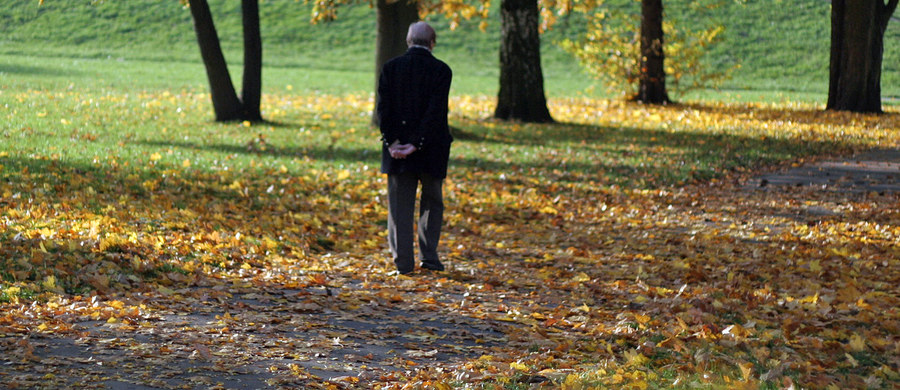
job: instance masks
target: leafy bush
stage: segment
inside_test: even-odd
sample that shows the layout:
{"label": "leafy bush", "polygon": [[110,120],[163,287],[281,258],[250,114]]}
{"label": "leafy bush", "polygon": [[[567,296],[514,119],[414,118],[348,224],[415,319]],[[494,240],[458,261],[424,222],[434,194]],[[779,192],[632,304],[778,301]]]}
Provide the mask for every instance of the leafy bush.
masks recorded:
{"label": "leafy bush", "polygon": [[[606,10],[599,10],[589,17],[588,31],[577,41],[568,39],[561,42],[562,47],[576,57],[583,68],[594,77],[604,82],[609,93],[627,98],[634,96],[637,92],[640,75],[641,58],[639,29],[640,23],[640,15],[635,13],[610,12]],[[669,19],[663,22],[666,62],[665,69],[668,82],[667,89],[675,96],[682,95],[691,90],[716,87],[729,78],[736,66],[722,71],[715,70],[704,63],[704,57],[713,47],[723,41],[725,27],[719,24],[697,27]]]}

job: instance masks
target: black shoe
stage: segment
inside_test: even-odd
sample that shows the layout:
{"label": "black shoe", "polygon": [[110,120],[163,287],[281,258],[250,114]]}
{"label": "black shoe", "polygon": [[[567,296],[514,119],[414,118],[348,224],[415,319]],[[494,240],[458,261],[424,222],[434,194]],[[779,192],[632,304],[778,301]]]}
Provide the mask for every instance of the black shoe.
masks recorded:
{"label": "black shoe", "polygon": [[443,271],[446,269],[445,268],[442,264],[438,262],[437,264],[431,263],[424,263],[422,264],[422,268],[434,271]]}

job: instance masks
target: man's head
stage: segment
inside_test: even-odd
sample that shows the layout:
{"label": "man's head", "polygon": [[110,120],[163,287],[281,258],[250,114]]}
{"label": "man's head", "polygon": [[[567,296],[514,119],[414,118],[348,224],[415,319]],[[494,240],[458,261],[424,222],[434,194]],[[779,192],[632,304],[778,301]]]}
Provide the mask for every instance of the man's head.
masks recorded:
{"label": "man's head", "polygon": [[436,34],[434,29],[430,25],[425,22],[419,21],[421,22],[416,22],[410,25],[406,40],[409,47],[416,45],[432,48],[436,42]]}

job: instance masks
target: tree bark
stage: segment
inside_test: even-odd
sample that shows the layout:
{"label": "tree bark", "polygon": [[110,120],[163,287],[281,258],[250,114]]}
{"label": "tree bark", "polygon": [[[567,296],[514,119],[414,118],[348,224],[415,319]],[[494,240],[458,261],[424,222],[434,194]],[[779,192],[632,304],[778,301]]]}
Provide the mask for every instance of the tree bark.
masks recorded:
{"label": "tree bark", "polygon": [[540,55],[539,16],[537,0],[501,0],[500,85],[497,106],[494,114],[494,118],[534,123],[554,122],[548,108],[544,89]]}
{"label": "tree bark", "polygon": [[262,121],[261,108],[262,73],[262,58],[263,52],[260,28],[259,9],[259,0],[242,0],[242,13],[244,48],[244,64],[242,86],[241,101],[243,109],[242,119],[252,121]]}
{"label": "tree bark", "polygon": [[[383,65],[389,60],[403,54],[407,49],[406,36],[410,25],[419,20],[418,3],[414,0],[402,0],[396,1],[376,0],[376,42],[375,65],[375,85],[376,103],[380,97],[377,92],[379,79]],[[373,109],[372,118],[373,125],[377,126],[379,122],[377,111]]]}
{"label": "tree bark", "polygon": [[866,113],[882,113],[881,96],[881,71],[883,59],[884,34],[890,17],[896,9],[899,0],[891,0],[886,4],[881,0],[832,0],[831,25],[832,23],[828,100],[825,109]]}
{"label": "tree bark", "polygon": [[212,101],[216,120],[221,121],[241,119],[242,104],[235,91],[220,44],[207,0],[189,0],[189,6],[192,14],[195,30],[202,59],[204,63],[209,82]]}
{"label": "tree bark", "polygon": [[633,99],[643,103],[654,104],[665,104],[670,102],[666,88],[666,76],[664,66],[664,58],[663,5],[661,0],[642,0],[642,12],[640,32],[640,41],[641,61],[638,93]]}

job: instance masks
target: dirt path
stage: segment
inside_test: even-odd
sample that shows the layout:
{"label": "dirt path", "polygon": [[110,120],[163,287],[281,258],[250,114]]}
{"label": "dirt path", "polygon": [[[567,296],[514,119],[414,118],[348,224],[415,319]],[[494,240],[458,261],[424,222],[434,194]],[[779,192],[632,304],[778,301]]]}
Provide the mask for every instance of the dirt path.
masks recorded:
{"label": "dirt path", "polygon": [[[341,288],[292,290],[253,288],[231,293],[202,288],[178,289],[171,305],[146,300],[153,314],[139,323],[81,320],[73,324],[76,331],[67,335],[43,335],[37,331],[26,337],[0,337],[0,350],[19,351],[0,358],[0,388],[54,389],[61,388],[149,389],[192,389],[196,388],[229,389],[291,388],[309,386],[309,382],[351,385],[410,369],[474,358],[504,339],[504,333],[496,329],[496,324],[442,313],[433,305],[417,303],[416,291],[399,289],[382,300],[363,302],[355,300],[354,291],[359,286],[347,285]],[[138,301],[141,297],[131,296],[130,301]]]}
{"label": "dirt path", "polygon": [[865,152],[849,158],[823,161],[797,167],[781,172],[763,175],[748,185],[757,187],[780,186],[812,186],[819,187],[824,190],[875,192],[900,192],[900,150],[890,149]]}

